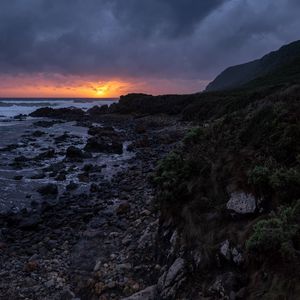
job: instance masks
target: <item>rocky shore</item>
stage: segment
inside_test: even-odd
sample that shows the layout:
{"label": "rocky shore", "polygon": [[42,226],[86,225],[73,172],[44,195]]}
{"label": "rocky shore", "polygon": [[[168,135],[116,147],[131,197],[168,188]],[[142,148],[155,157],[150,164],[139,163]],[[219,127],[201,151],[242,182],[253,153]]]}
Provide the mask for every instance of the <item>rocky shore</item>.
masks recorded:
{"label": "rocky shore", "polygon": [[24,203],[17,209],[2,211],[0,218],[1,227],[0,242],[0,299],[122,299],[143,290],[142,295],[133,296],[129,299],[156,299],[156,284],[164,269],[159,260],[160,255],[156,243],[159,220],[159,213],[155,199],[154,187],[151,182],[152,174],[159,160],[165,156],[182,138],[188,129],[188,124],[180,123],[175,117],[157,116],[142,116],[135,118],[131,115],[107,114],[88,119],[81,110],[52,111],[52,115],[46,114],[44,108],[32,114],[43,118],[33,121],[24,135],[14,144],[6,145],[1,148],[2,166],[6,164],[10,167],[10,175],[16,187],[20,184],[24,184],[24,193],[17,196],[25,199],[14,199],[14,203]]}

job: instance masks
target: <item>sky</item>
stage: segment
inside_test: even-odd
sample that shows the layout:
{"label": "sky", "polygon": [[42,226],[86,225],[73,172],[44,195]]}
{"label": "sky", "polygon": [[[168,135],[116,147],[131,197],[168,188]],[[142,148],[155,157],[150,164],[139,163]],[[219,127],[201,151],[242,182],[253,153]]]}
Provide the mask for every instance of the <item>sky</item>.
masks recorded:
{"label": "sky", "polygon": [[132,0],[0,0],[0,97],[115,97],[132,92],[140,92],[154,94],[194,93],[200,91],[226,67],[255,59],[292,41],[300,39],[300,0]]}

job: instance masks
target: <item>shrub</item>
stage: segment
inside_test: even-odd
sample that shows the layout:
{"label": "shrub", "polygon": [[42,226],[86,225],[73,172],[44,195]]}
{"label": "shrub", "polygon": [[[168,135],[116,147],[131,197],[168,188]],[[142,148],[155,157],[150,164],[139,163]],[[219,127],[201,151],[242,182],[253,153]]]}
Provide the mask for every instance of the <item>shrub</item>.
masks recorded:
{"label": "shrub", "polygon": [[248,172],[248,181],[250,184],[257,185],[268,184],[269,182],[270,170],[268,167],[264,166],[255,166],[252,170]]}
{"label": "shrub", "polygon": [[183,142],[185,145],[194,144],[198,142],[204,135],[205,131],[205,129],[201,127],[194,127],[196,128],[192,128],[186,135],[183,140]]}
{"label": "shrub", "polygon": [[259,221],[254,227],[254,232],[246,242],[246,247],[249,251],[261,253],[267,255],[271,253],[279,253],[283,259],[288,260],[292,260],[296,258],[297,249],[295,248],[294,241],[299,235],[300,200],[292,207],[281,208],[278,214],[272,214],[271,218],[266,220]]}

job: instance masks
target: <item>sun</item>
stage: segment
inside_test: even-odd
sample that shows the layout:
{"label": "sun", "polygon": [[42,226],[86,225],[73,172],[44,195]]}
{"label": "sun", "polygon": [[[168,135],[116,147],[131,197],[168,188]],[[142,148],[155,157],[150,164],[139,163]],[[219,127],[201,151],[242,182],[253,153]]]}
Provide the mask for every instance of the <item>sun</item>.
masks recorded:
{"label": "sun", "polygon": [[107,85],[103,85],[105,86],[97,87],[96,90],[96,94],[99,96],[103,96],[107,95],[107,94],[109,91],[109,86]]}

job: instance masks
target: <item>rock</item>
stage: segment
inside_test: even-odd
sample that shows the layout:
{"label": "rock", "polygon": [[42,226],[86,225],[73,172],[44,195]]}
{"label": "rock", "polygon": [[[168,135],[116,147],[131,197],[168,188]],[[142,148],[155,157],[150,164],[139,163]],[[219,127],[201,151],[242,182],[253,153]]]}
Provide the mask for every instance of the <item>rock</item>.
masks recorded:
{"label": "rock", "polygon": [[122,299],[124,300],[154,300],[158,299],[157,294],[157,289],[156,285],[152,285],[154,286],[150,286],[143,290],[136,293],[129,297],[125,298]]}
{"label": "rock", "polygon": [[76,190],[78,188],[78,184],[77,184],[72,181],[66,186],[66,189],[69,191]]}
{"label": "rock", "polygon": [[87,143],[84,149],[89,152],[96,152],[109,153],[122,154],[123,152],[123,143],[121,142],[117,139],[113,139],[100,136],[95,136],[93,137],[88,139]]}
{"label": "rock", "polygon": [[220,250],[221,255],[227,259],[228,260],[232,259],[231,258],[231,255],[230,244],[228,240],[224,241],[221,245]]}
{"label": "rock", "polygon": [[113,127],[95,127],[93,126],[89,128],[88,133],[89,135],[96,136],[117,136],[117,134],[114,129]]}
{"label": "rock", "polygon": [[32,175],[30,178],[34,180],[42,179],[46,177],[47,176],[43,173],[37,173],[39,174]]}
{"label": "rock", "polygon": [[66,132],[62,135],[58,136],[54,138],[55,143],[57,144],[65,142],[69,140],[70,138],[71,140],[71,136],[67,133]]}
{"label": "rock", "polygon": [[237,248],[233,248],[231,252],[232,254],[232,256],[233,262],[237,264],[237,265],[241,265],[244,261],[244,260],[243,256],[241,252],[239,252]]}
{"label": "rock", "polygon": [[34,131],[32,134],[32,136],[36,137],[40,137],[46,134],[44,133],[46,132],[44,132],[37,130],[38,131]]}
{"label": "rock", "polygon": [[58,193],[58,188],[56,184],[48,184],[44,186],[39,188],[37,191],[42,195],[46,196],[47,195],[57,195]]}
{"label": "rock", "polygon": [[50,159],[55,157],[55,151],[54,149],[50,149],[46,151],[41,153],[36,157],[34,158],[37,160],[43,160]]}
{"label": "rock", "polygon": [[103,105],[101,106],[94,106],[91,108],[87,110],[87,114],[93,117],[96,117],[100,115],[108,113],[109,109],[108,105]]}
{"label": "rock", "polygon": [[131,243],[133,239],[131,235],[130,234],[126,236],[122,241],[122,245],[127,246]]}
{"label": "rock", "polygon": [[22,155],[23,156],[19,156],[14,158],[14,162],[19,163],[23,163],[29,161],[30,159]]}
{"label": "rock", "polygon": [[90,191],[91,193],[95,193],[98,192],[99,189],[97,184],[93,183],[92,183],[90,187]]}
{"label": "rock", "polygon": [[51,287],[55,286],[55,283],[53,279],[51,279],[45,283],[45,285],[47,288],[51,288]]}
{"label": "rock", "polygon": [[84,154],[83,154],[82,150],[74,146],[71,146],[67,148],[66,155],[66,159],[68,159],[70,161],[76,161],[80,162],[84,158]]}
{"label": "rock", "polygon": [[171,266],[159,279],[157,287],[158,287],[159,295],[160,295],[162,299],[176,299],[176,295],[178,290],[186,279],[186,277],[185,260],[181,258],[177,258]]}
{"label": "rock", "polygon": [[43,107],[38,109],[30,114],[31,117],[44,117],[61,119],[66,120],[80,120],[85,116],[85,112],[81,109],[72,107],[68,108],[62,108],[56,109],[47,107]]}
{"label": "rock", "polygon": [[28,115],[23,114],[19,114],[19,115],[12,117],[15,119],[21,121],[26,120],[27,116]]}
{"label": "rock", "polygon": [[232,299],[232,292],[237,290],[239,287],[239,282],[237,276],[232,272],[228,272],[223,274],[217,276],[217,277],[215,281],[211,287],[209,288],[209,292],[213,295],[222,299]]}
{"label": "rock", "polygon": [[35,214],[32,214],[26,217],[27,218],[22,219],[19,225],[19,228],[26,229],[32,229],[37,227],[41,222],[42,221],[39,215]]}
{"label": "rock", "polygon": [[43,121],[38,121],[34,123],[33,124],[33,125],[38,127],[49,128],[58,123],[57,121],[45,121],[41,120]]}
{"label": "rock", "polygon": [[254,213],[256,209],[256,201],[255,197],[251,194],[247,194],[243,192],[233,192],[232,194],[231,192],[230,200],[228,201],[226,206],[228,210],[229,210],[233,211],[239,214],[247,214]]}
{"label": "rock", "polygon": [[116,210],[117,215],[125,214],[129,212],[131,207],[130,208],[130,204],[126,201],[122,202],[124,203],[119,204],[119,205]]}
{"label": "rock", "polygon": [[39,266],[38,262],[36,261],[29,261],[31,262],[27,262],[24,266],[24,271],[27,272],[33,272],[37,270]]}
{"label": "rock", "polygon": [[136,124],[135,131],[137,134],[142,134],[146,133],[146,127],[142,124],[138,124],[137,126]]}

